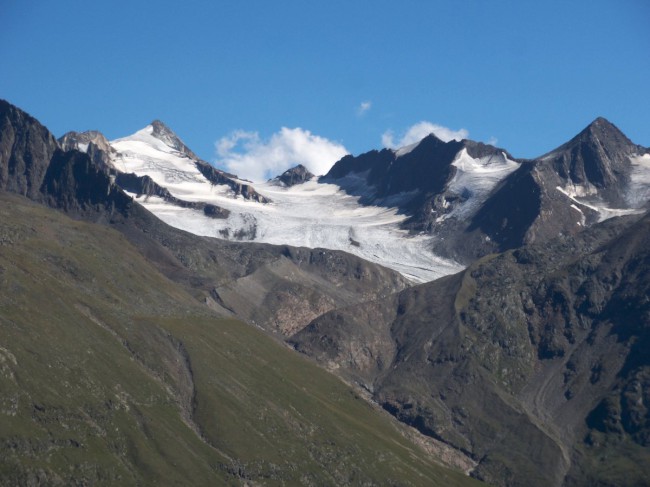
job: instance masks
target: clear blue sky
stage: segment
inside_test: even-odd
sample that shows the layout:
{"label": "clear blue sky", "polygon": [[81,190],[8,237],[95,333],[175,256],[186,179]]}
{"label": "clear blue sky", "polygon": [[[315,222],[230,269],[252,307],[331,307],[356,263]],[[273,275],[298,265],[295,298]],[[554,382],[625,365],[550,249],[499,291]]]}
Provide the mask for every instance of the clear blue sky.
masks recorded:
{"label": "clear blue sky", "polygon": [[650,147],[650,3],[646,0],[505,1],[491,0],[442,1],[266,0],[244,1],[98,1],[2,0],[0,4],[0,95],[40,119],[57,137],[69,130],[99,129],[110,139],[128,135],[157,118],[166,122],[199,155],[210,162],[218,158],[214,143],[236,130],[257,132],[262,146],[283,127],[303,129],[341,145],[354,154],[382,146],[382,135],[391,130],[397,140],[411,126],[422,121],[469,132],[469,138],[485,141],[492,139],[518,157],[535,157],[568,140],[597,116],[605,116],[637,143]]}

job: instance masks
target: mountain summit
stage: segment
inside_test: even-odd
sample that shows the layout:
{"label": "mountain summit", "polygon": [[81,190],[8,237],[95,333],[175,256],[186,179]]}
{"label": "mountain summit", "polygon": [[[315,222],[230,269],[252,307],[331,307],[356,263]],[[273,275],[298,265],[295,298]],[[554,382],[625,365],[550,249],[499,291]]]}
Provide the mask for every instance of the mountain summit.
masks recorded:
{"label": "mountain summit", "polygon": [[153,137],[157,138],[173,149],[183,154],[192,159],[199,160],[198,156],[195,155],[182,141],[166,124],[159,120],[154,120],[150,125]]}
{"label": "mountain summit", "polygon": [[301,164],[289,169],[274,179],[280,182],[288,187],[303,183],[306,181],[313,179],[315,175],[309,171],[306,167]]}
{"label": "mountain summit", "polygon": [[630,180],[631,166],[631,157],[645,152],[643,148],[631,142],[619,129],[604,118],[599,117],[572,139],[551,152],[538,159],[544,165],[550,165],[552,169],[563,181],[570,192],[574,192],[579,196],[591,196],[598,195],[603,202],[615,208],[626,208],[625,190]]}

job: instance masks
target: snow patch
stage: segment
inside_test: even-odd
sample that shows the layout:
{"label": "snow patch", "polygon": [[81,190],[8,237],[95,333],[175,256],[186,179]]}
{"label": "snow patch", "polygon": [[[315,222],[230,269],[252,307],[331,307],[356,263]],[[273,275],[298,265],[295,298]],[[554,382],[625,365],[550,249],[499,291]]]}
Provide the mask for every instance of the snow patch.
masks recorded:
{"label": "snow patch", "polygon": [[592,196],[596,196],[598,193],[597,188],[589,183],[582,185],[573,183],[570,179],[565,186],[559,190],[572,198],[583,198]]}
{"label": "snow patch", "polygon": [[[600,222],[618,216],[637,214],[641,213],[645,210],[633,209],[625,209],[609,208],[603,204],[599,204],[593,200],[578,199],[581,197],[571,192],[567,191],[563,187],[557,186],[556,189],[565,195],[571,200],[576,203],[592,210],[598,213],[598,221]],[[574,207],[576,206],[572,205],[570,206]]]}
{"label": "snow patch", "polygon": [[586,220],[586,218],[582,210],[575,204],[572,204],[569,206],[580,213],[580,222],[576,223],[580,226],[585,226]]}
{"label": "snow patch", "polygon": [[448,187],[448,192],[460,197],[462,201],[444,218],[454,217],[467,217],[477,209],[486,199],[494,187],[502,180],[519,167],[520,163],[510,160],[503,152],[498,155],[489,156],[473,159],[468,153],[466,149],[462,149],[451,164],[456,168],[456,172]]}

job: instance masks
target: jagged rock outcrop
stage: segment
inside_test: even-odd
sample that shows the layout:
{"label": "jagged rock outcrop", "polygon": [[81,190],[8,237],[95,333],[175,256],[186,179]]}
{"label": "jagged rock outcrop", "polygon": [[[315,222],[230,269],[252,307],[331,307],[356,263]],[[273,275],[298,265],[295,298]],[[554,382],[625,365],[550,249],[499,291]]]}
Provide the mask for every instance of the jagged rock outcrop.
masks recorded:
{"label": "jagged rock outcrop", "polygon": [[61,209],[70,213],[85,213],[101,215],[105,213],[110,217],[116,212],[126,215],[133,201],[115,184],[113,178],[107,174],[93,162],[87,154],[75,150],[66,152],[57,149],[50,161],[41,188],[41,194],[34,199],[43,201],[49,206]]}
{"label": "jagged rock outcrop", "polygon": [[227,218],[230,212],[227,210],[216,205],[203,202],[192,202],[183,200],[173,196],[167,189],[160,186],[149,176],[138,176],[132,173],[117,173],[115,176],[115,181],[118,186],[131,193],[135,193],[137,198],[142,197],[157,196],[172,204],[180,207],[203,211],[205,215],[214,218]]}
{"label": "jagged rock outcrop", "polygon": [[555,150],[537,159],[526,162],[506,179],[473,217],[466,230],[470,240],[489,240],[490,244],[501,251],[528,243],[545,241],[561,234],[575,234],[603,218],[598,208],[607,207],[622,209],[633,209],[626,197],[632,171],[631,157],[645,154],[648,150],[631,142],[613,125],[603,118],[598,118],[575,137]]}
{"label": "jagged rock outcrop", "polygon": [[[380,151],[371,151],[356,157],[351,155],[346,156],[336,163],[322,179],[326,181],[340,180],[352,174],[361,175],[368,187],[363,195],[370,201],[380,202],[384,199],[402,194],[410,194],[411,198],[406,198],[405,209],[413,209],[428,197],[442,193],[457,171],[452,163],[460,151],[465,149],[471,157],[480,158],[492,155],[500,155],[504,153],[512,159],[504,150],[468,140],[444,142],[431,133],[414,147],[403,150],[384,149]],[[341,182],[344,189],[355,194],[355,189]]]}
{"label": "jagged rock outcrop", "polygon": [[5,101],[0,99],[0,189],[17,193],[32,198],[38,197],[49,162],[58,147],[56,140],[48,130],[34,118]]}
{"label": "jagged rock outcrop", "polygon": [[203,161],[197,160],[195,163],[197,168],[209,182],[215,185],[228,185],[235,195],[240,195],[246,199],[256,201],[262,203],[270,203],[271,200],[258,193],[251,185],[237,181],[236,176],[226,173]]}
{"label": "jagged rock outcrop", "polygon": [[616,127],[604,118],[599,117],[576,136],[568,142],[538,159],[538,166],[547,167],[557,174],[565,185],[581,187],[586,195],[596,194],[614,208],[624,208],[628,206],[624,197],[629,178],[631,166],[630,157],[635,155],[645,153],[646,149],[633,143]]}
{"label": "jagged rock outcrop", "polygon": [[78,132],[71,131],[58,139],[59,144],[64,151],[77,150],[87,153],[93,162],[101,168],[108,170],[112,169],[111,155],[115,153],[109,142],[103,134],[99,131],[91,130],[92,131]]}
{"label": "jagged rock outcrop", "polygon": [[301,164],[289,169],[274,179],[289,187],[298,184],[300,184],[312,179],[316,176],[310,172],[306,167]]}

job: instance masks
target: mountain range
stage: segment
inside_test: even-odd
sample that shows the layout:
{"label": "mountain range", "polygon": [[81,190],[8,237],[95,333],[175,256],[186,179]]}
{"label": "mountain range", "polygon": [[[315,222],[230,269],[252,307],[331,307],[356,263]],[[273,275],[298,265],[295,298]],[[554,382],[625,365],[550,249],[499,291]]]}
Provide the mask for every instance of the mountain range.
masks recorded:
{"label": "mountain range", "polygon": [[[536,159],[518,159],[503,149],[468,140],[444,142],[432,135],[411,146],[346,156],[320,178],[301,165],[258,185],[202,162],[163,122],[156,121],[132,135],[109,142],[99,131],[71,132],[57,140],[38,121],[7,102],[0,102],[0,187],[3,191],[2,252],[3,294],[1,368],[4,386],[1,477],[10,483],[147,482],[334,485],[445,485],[482,480],[495,485],[643,485],[649,483],[650,358],[648,354],[650,150],[635,144],[608,121],[600,117],[565,144]],[[181,440],[185,452],[175,457],[165,437]]]}

